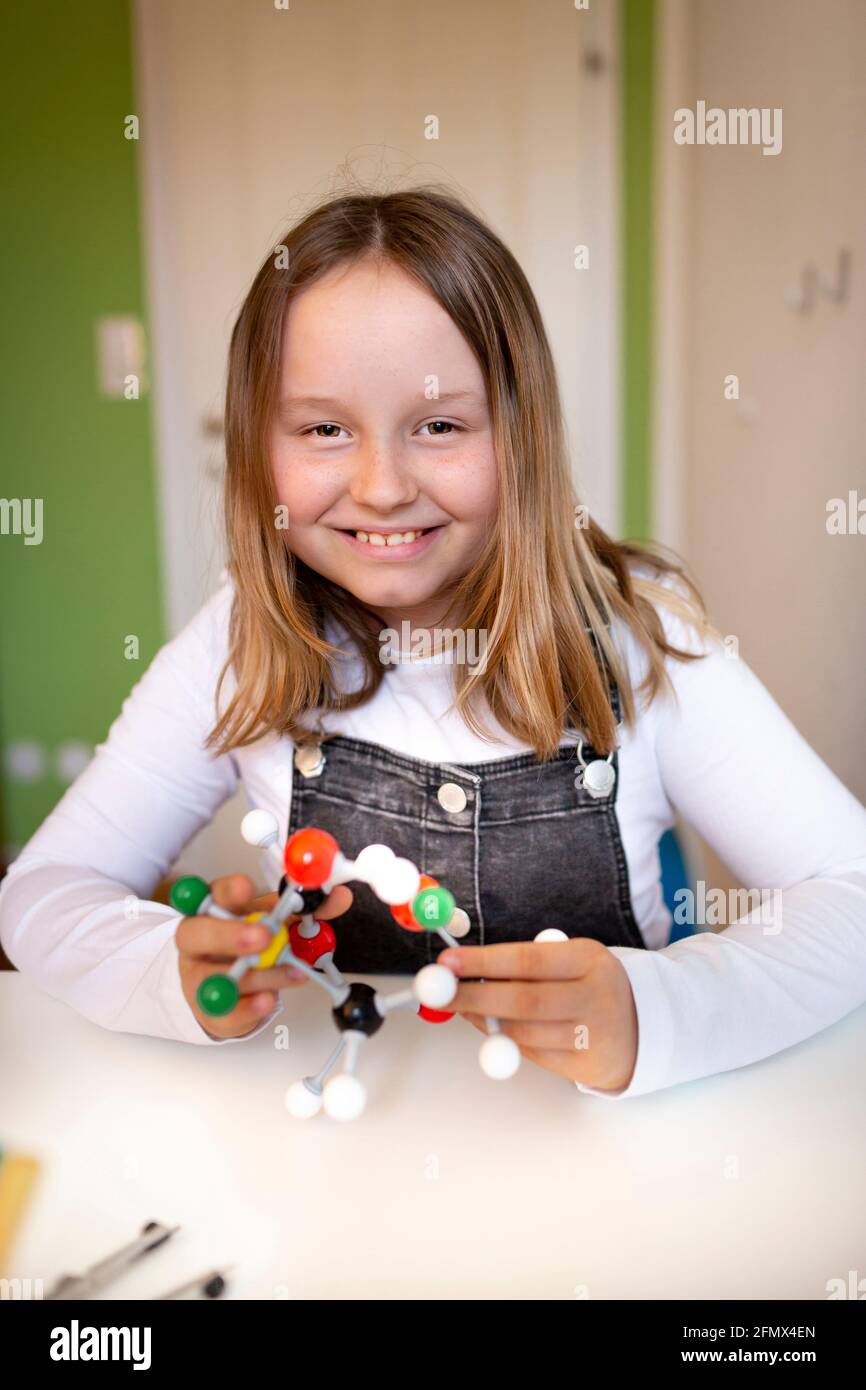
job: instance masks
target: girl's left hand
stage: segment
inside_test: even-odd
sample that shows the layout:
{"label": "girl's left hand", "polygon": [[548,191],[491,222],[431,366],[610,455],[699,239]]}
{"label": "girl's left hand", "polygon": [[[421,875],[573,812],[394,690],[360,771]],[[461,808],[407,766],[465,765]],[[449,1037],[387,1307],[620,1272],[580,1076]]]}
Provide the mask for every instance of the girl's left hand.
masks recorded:
{"label": "girl's left hand", "polygon": [[638,1032],[636,1009],[628,976],[620,961],[604,946],[591,938],[575,938],[567,941],[501,943],[488,946],[449,948],[438,955],[438,962],[449,967],[462,981],[448,1011],[458,1012],[486,1034],[485,1015],[499,1018],[503,1032],[514,1039],[524,1057],[564,1077],[601,1090],[620,1091],[629,1084],[636,1064]]}

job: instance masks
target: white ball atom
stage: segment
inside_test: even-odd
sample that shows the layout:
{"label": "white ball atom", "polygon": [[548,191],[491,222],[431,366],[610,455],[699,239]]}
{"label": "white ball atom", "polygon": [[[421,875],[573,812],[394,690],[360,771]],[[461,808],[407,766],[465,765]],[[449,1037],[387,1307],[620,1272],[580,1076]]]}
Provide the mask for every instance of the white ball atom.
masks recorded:
{"label": "white ball atom", "polygon": [[366,1091],[362,1083],[356,1076],[346,1073],[340,1073],[329,1080],[324,1087],[324,1108],[327,1115],[336,1120],[348,1121],[357,1117],[363,1112],[366,1102]]}
{"label": "white ball atom", "polygon": [[393,851],[387,846],[380,844],[373,844],[367,846],[359,853],[354,862],[354,872],[356,878],[371,885],[380,873],[395,861],[396,857]]}
{"label": "white ball atom", "polygon": [[567,935],[559,929],[551,928],[547,928],[538,933],[533,940],[536,942],[560,942],[569,940]]}
{"label": "white ball atom", "polygon": [[510,1079],[519,1069],[521,1059],[519,1049],[513,1039],[501,1033],[497,1033],[488,1037],[483,1043],[479,1052],[479,1063],[485,1075],[493,1079]]}
{"label": "white ball atom", "polygon": [[443,1010],[453,999],[457,991],[458,982],[452,971],[441,965],[432,964],[422,968],[414,977],[412,989],[419,1002],[429,1008]]}
{"label": "white ball atom", "polygon": [[384,865],[382,869],[370,882],[379,899],[390,905],[409,903],[415,897],[419,889],[421,876],[419,870],[406,858],[395,858],[390,864]]}
{"label": "white ball atom", "polygon": [[264,847],[275,842],[278,837],[278,823],[276,818],[272,813],[262,809],[254,809],[246,814],[241,823],[241,834],[245,842],[253,846]]}
{"label": "white ball atom", "polygon": [[309,1119],[318,1114],[322,1108],[322,1095],[311,1090],[303,1080],[298,1080],[289,1087],[285,1096],[285,1103],[288,1111],[295,1119]]}

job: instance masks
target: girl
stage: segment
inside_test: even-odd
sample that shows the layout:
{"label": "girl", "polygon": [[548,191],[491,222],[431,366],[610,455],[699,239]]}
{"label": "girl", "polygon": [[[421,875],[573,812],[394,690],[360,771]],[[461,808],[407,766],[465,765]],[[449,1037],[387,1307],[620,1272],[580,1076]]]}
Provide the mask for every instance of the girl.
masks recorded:
{"label": "girl", "polygon": [[[334,199],[306,216],[258,273],[232,332],[226,406],[228,579],[182,633],[160,651],[87,768],[15,861],[0,894],[0,930],[9,957],[47,989],[105,1027],[203,1043],[248,1037],[271,1023],[290,969],[248,973],[239,1009],[221,1021],[198,1014],[194,990],[216,961],[258,949],[263,929],[205,917],[186,920],[146,897],[192,835],[242,781],[251,804],[273,811],[287,834],[309,823],[330,830],[349,853],[382,841],[446,884],[470,918],[465,944],[438,954],[462,979],[453,1008],[478,1026],[493,1014],[532,1062],[599,1094],[630,1096],[752,1062],[817,1032],[866,999],[866,812],[808,746],[743,661],[729,658],[681,567],[655,550],[613,542],[576,504],[569,475],[554,368],[536,302],[521,269],[499,239],[452,195],[423,189]],[[667,945],[670,923],[659,885],[658,840],[680,811],[752,892],[752,907],[724,930]],[[410,972],[434,958],[431,934],[405,932],[365,887],[335,890],[323,915],[341,915],[336,961],[347,972]],[[220,879],[216,899],[240,911],[252,902],[249,878]],[[541,927],[560,927],[569,941],[533,943]]]}

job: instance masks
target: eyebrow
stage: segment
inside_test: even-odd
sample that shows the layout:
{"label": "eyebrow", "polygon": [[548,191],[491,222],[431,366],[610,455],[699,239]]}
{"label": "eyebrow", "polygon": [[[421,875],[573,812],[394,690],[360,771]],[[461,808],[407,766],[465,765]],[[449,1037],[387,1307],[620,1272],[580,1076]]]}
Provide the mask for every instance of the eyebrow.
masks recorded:
{"label": "eyebrow", "polygon": [[281,398],[279,404],[280,409],[305,408],[319,409],[340,404],[335,398],[312,396],[288,396]]}
{"label": "eyebrow", "polygon": [[[282,398],[279,403],[279,411],[286,411],[294,409],[326,409],[330,407],[341,407],[345,404],[338,399],[325,396],[287,396]],[[435,406],[444,402],[465,401],[479,403],[482,398],[480,393],[476,389],[466,389],[443,392],[436,397],[429,400],[430,406]]]}
{"label": "eyebrow", "polygon": [[465,389],[446,392],[442,392],[435,398],[435,402],[443,402],[464,400],[477,403],[483,399],[483,394],[474,389]]}

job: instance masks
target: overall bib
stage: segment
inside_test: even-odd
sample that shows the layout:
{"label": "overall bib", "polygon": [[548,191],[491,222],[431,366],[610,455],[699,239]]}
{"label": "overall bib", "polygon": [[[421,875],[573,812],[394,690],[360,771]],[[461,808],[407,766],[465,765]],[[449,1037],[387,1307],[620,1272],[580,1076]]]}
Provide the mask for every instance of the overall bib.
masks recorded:
{"label": "overall bib", "polygon": [[[296,756],[288,828],[290,834],[309,825],[329,831],[349,858],[370,843],[383,843],[449,889],[472,925],[459,944],[474,945],[531,939],[544,928],[557,927],[571,937],[592,937],[608,946],[644,947],[631,905],[627,867],[615,809],[618,781],[617,751],[612,755],[613,789],[599,799],[574,780],[580,767],[573,744],[562,747],[550,762],[541,763],[532,752],[476,763],[435,763],[400,755],[376,744],[340,735],[327,735],[302,745]],[[366,884],[352,883],[353,906],[334,922],[337,939],[335,963],[342,972],[411,974],[435,960],[444,944],[436,933],[404,930]],[[615,718],[620,719],[619,693],[614,685],[612,697]],[[598,755],[584,742],[583,759],[587,764]]]}

